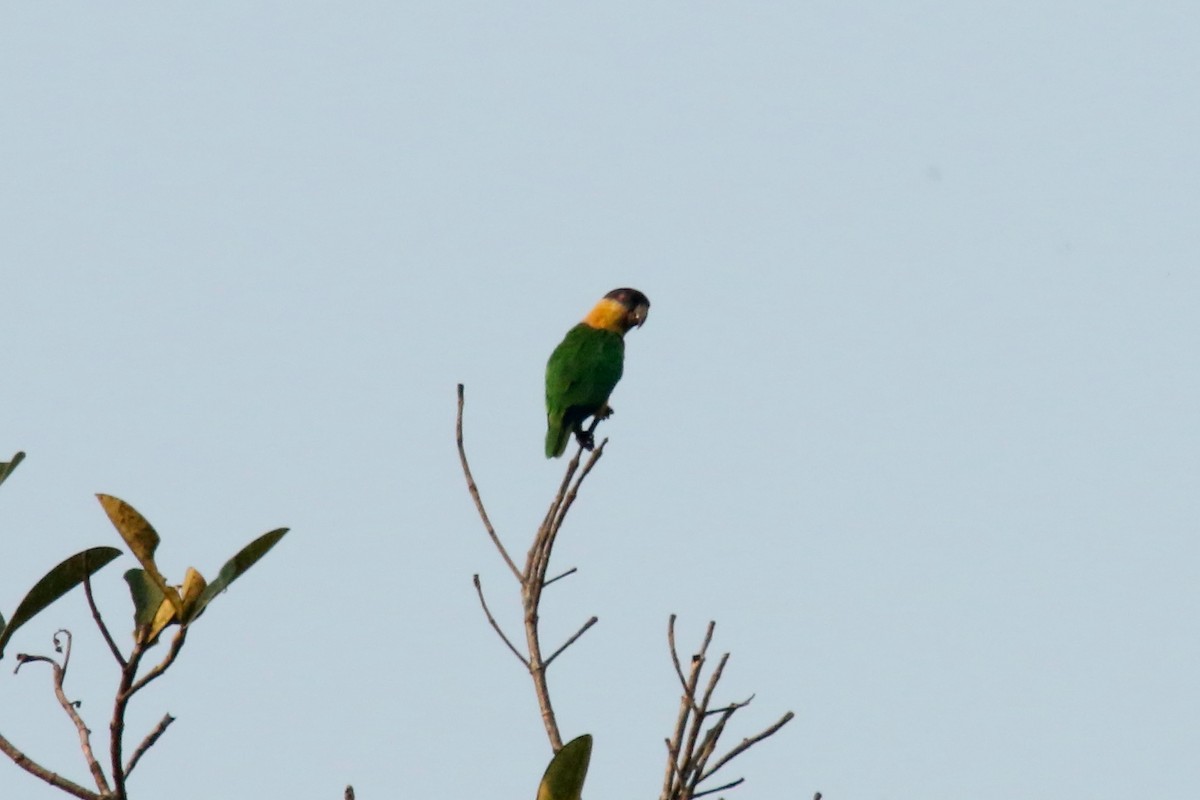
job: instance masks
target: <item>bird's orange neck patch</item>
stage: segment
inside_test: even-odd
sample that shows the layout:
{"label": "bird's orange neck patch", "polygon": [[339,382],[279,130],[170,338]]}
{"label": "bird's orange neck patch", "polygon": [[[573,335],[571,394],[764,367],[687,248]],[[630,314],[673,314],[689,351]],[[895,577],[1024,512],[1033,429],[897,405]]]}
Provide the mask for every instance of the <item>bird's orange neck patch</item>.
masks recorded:
{"label": "bird's orange neck patch", "polygon": [[583,323],[595,329],[600,329],[622,334],[627,330],[626,319],[629,311],[620,302],[607,298],[602,298],[583,319]]}

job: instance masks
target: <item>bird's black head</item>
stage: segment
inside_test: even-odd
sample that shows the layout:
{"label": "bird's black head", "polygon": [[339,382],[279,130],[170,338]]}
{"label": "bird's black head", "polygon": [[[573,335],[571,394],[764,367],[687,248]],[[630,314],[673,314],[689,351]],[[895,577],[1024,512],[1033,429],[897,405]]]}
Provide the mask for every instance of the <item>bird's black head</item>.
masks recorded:
{"label": "bird's black head", "polygon": [[639,327],[645,322],[650,306],[650,302],[645,294],[635,289],[629,288],[618,288],[605,295],[605,299],[617,302],[625,309],[625,316],[622,327],[627,331],[635,326]]}

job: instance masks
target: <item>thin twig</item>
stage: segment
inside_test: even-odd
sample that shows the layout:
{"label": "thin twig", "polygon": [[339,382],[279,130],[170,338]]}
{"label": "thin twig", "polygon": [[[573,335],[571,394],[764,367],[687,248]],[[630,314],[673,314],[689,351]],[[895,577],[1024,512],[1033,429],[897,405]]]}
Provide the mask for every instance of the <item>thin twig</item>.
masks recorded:
{"label": "thin twig", "polygon": [[129,690],[130,695],[135,694],[164,673],[177,657],[185,641],[188,629],[186,625],[182,625],[172,640],[168,651],[161,662],[134,683]]}
{"label": "thin twig", "polygon": [[697,710],[697,727],[711,714],[719,714],[720,718],[705,733],[698,746],[689,749],[693,754],[691,766],[692,779],[688,788],[688,795],[694,797],[696,788],[700,781],[708,760],[714,751],[727,722],[737,710],[747,705],[750,701],[730,704],[722,709],[712,710],[708,708],[712,694],[722,675],[729,658],[729,653],[725,653],[711,674],[706,690]]}
{"label": "thin twig", "polygon": [[[704,719],[696,702],[696,693],[705,658],[704,651],[709,643],[706,639],[701,652],[692,657],[692,671],[689,677],[688,690],[682,699],[688,703],[692,715],[689,724],[686,743],[682,746],[681,752],[685,757],[680,769],[687,775],[694,774],[697,756],[696,743],[702,729]],[[710,623],[709,630],[711,630],[714,623]]]}
{"label": "thin twig", "polygon": [[723,766],[755,744],[767,738],[775,733],[794,718],[794,712],[788,711],[777,722],[753,737],[746,738],[718,761],[714,766],[706,771],[701,780],[706,779],[715,773]]}
{"label": "thin twig", "polygon": [[572,644],[577,640],[589,629],[598,622],[598,617],[593,616],[583,624],[584,625],[561,646],[546,659],[544,666],[547,669],[556,658]]}
{"label": "thin twig", "polygon": [[675,614],[670,614],[668,624],[668,641],[670,653],[676,674],[679,680],[681,688],[685,690],[687,684],[683,674],[677,648],[675,641],[675,623],[677,618]]}
{"label": "thin twig", "polygon": [[715,621],[710,621],[707,626],[705,636],[697,657],[704,658],[711,643],[715,630]]}
{"label": "thin twig", "polygon": [[560,509],[557,513],[553,527],[553,531],[556,535],[566,516],[574,502],[581,484],[601,457],[608,442],[607,437],[593,450],[579,475],[576,479],[571,489],[564,499]]}
{"label": "thin twig", "polygon": [[489,609],[484,596],[481,586],[481,582],[478,574],[473,576],[473,581],[482,607],[486,617],[491,626],[500,637],[510,650],[527,669],[529,666],[529,660],[519,652],[497,623]]}
{"label": "thin twig", "polygon": [[[561,509],[569,496],[572,503],[579,485],[602,453],[604,446],[608,443],[606,438],[599,446],[593,448],[583,474],[575,484],[575,488],[568,494],[568,490],[586,449],[580,444],[569,462],[560,485],[535,538],[535,548],[542,544],[541,550],[549,551],[549,547],[544,537],[545,532],[552,531],[556,534],[567,511]],[[600,419],[595,417],[587,432],[587,436],[592,437]]]}
{"label": "thin twig", "polygon": [[747,706],[753,701],[755,695],[751,695],[747,700],[733,703],[723,707],[708,710],[706,714],[711,715],[716,714],[731,713]]}
{"label": "thin twig", "polygon": [[[82,754],[101,795],[109,793],[110,789],[107,779],[93,752],[90,740],[90,731],[78,711],[75,703],[66,696],[64,682],[72,648],[72,637],[69,631],[61,629],[54,634],[53,640],[56,650],[65,654],[61,665],[53,659],[45,656],[19,654],[17,670],[23,663],[42,662],[49,664],[52,670],[53,689],[60,706],[70,719],[78,734]],[[59,635],[65,635],[65,646],[59,644]]]}
{"label": "thin twig", "polygon": [[568,464],[555,496],[539,529],[535,544],[541,550],[545,549],[545,538],[549,533],[561,525],[560,514],[564,501],[568,494],[580,465],[584,450],[579,448]]}
{"label": "thin twig", "polygon": [[669,738],[664,740],[668,750],[669,756],[668,760],[667,777],[668,782],[673,779],[682,782],[683,776],[679,769],[677,761],[678,749],[674,746]]}
{"label": "thin twig", "polygon": [[582,471],[572,484],[570,479],[577,467],[582,448],[568,467],[566,475],[546,520],[538,530],[527,558],[524,585],[525,601],[536,607],[539,603],[542,590],[549,583],[545,577],[553,547],[566,515],[578,492],[580,485],[602,454],[608,440],[604,440],[592,453]]}
{"label": "thin twig", "polygon": [[[691,772],[695,740],[698,734],[700,722],[699,717],[692,717],[693,713],[698,711],[695,701],[695,694],[704,660],[702,653],[693,657],[689,674],[684,680],[679,710],[673,734],[668,747],[671,757],[664,780],[664,798],[678,798],[688,776]],[[684,740],[685,734],[688,740],[685,746]]]}
{"label": "thin twig", "polygon": [[577,567],[573,567],[552,578],[545,580],[543,584],[543,589],[555,582],[571,575],[577,572]]}
{"label": "thin twig", "polygon": [[492,525],[483,504],[479,491],[471,473],[464,446],[463,429],[464,391],[464,384],[457,384],[458,405],[456,427],[456,441],[461,463],[467,483],[468,488],[488,534],[519,583],[522,579],[522,575],[501,542]]}
{"label": "thin twig", "polygon": [[127,778],[141,758],[158,740],[176,719],[169,714],[165,714],[164,716],[151,732],[144,738],[135,751],[126,765],[124,771]]}
{"label": "thin twig", "polygon": [[31,759],[26,755],[9,740],[0,733],[0,751],[6,755],[19,767],[40,780],[81,800],[101,800],[101,795],[82,786],[47,769]]}
{"label": "thin twig", "polygon": [[692,763],[691,780],[687,788],[688,797],[694,795],[700,782],[703,780],[706,766],[714,752],[727,724],[737,710],[742,706],[738,704],[734,704],[722,710],[716,722],[712,724],[695,750]]}
{"label": "thin twig", "polygon": [[[706,660],[707,650],[710,645],[715,629],[715,621],[710,621],[707,627],[704,639],[699,650],[692,658],[693,672],[698,673],[703,664]],[[694,684],[688,696],[692,704],[692,710],[697,716],[696,725],[700,724],[699,717],[703,716],[701,709],[695,702],[695,691],[698,684]],[[714,688],[710,685],[709,692]]]}
{"label": "thin twig", "polygon": [[90,579],[90,575],[85,575],[83,582],[86,598],[94,620],[111,652],[120,667],[124,669],[127,662],[115,642],[108,628],[104,622],[94,598]]}
{"label": "thin twig", "polygon": [[709,795],[735,787],[741,784],[746,780],[742,777],[721,786],[694,793],[690,796],[694,799]]}
{"label": "thin twig", "polygon": [[[579,448],[569,462],[558,490],[552,501],[535,538],[535,547],[530,549],[530,557],[532,557],[544,531],[548,530],[557,516],[558,510],[562,503],[575,472],[578,468],[583,450]],[[527,572],[529,567],[527,560]]]}
{"label": "thin twig", "polygon": [[164,658],[144,675],[140,679],[136,677],[141,660],[149,645],[140,639],[136,642],[121,676],[114,704],[113,715],[110,725],[110,756],[115,796],[121,799],[127,797],[125,786],[127,775],[122,754],[126,711],[131,698],[148,684],[163,674],[176,659],[186,639],[188,627],[182,624],[176,633]]}
{"label": "thin twig", "polygon": [[[69,630],[64,629],[60,629],[52,636],[52,641],[56,652],[63,652],[63,661],[61,667],[61,675],[64,680],[69,666],[73,640],[72,635]],[[60,635],[65,637],[66,642],[65,646],[60,643]]]}
{"label": "thin twig", "polygon": [[700,718],[706,717],[709,712],[709,705],[713,693],[723,673],[725,667],[730,657],[730,653],[724,653],[720,659],[716,667],[712,672],[709,679],[708,684],[697,709],[697,713]]}

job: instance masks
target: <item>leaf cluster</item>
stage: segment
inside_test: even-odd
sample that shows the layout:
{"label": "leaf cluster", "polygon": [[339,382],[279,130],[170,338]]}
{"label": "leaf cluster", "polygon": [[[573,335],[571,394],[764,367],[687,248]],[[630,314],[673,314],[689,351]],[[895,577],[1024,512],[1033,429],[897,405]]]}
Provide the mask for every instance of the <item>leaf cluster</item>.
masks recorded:
{"label": "leaf cluster", "polygon": [[[28,772],[74,796],[90,800],[127,800],[125,782],[137,762],[174,721],[169,714],[144,738],[128,760],[124,759],[125,712],[132,697],[171,666],[182,648],[190,625],[201,616],[211,602],[272,549],[287,532],[287,528],[277,528],[254,539],[226,562],[210,582],[196,568],[188,567],[181,583],[172,585],[159,569],[154,558],[161,539],[154,527],[131,505],[111,495],[98,494],[99,502],[128,550],[140,565],[124,573],[133,607],[133,647],[126,653],[118,646],[96,604],[91,589],[91,577],[122,554],[122,550],[108,546],[90,547],[65,559],[50,570],[27,591],[8,621],[0,614],[0,658],[15,633],[76,587],[82,584],[92,616],[121,671],[110,723],[110,763],[107,773],[91,749],[90,730],[77,711],[78,703],[68,700],[63,688],[69,663],[72,638],[69,631],[59,630],[53,637],[56,653],[62,653],[61,660],[49,656],[18,654],[18,669],[29,662],[50,664],[56,697],[77,729],[84,758],[96,784],[97,792],[87,789],[36,763],[0,734],[0,750]],[[177,628],[167,653],[157,665],[143,671],[139,668],[146,651],[155,645],[166,629]],[[0,462],[0,483],[4,483],[25,456],[18,452],[9,462]]]}

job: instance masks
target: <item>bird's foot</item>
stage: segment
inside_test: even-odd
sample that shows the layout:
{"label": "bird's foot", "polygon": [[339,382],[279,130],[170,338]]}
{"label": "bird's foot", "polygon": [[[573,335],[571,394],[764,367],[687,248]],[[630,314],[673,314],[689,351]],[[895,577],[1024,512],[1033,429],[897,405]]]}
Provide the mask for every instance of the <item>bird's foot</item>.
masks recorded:
{"label": "bird's foot", "polygon": [[576,438],[581,447],[588,452],[594,451],[594,437],[591,431],[587,431],[580,429],[575,432]]}
{"label": "bird's foot", "polygon": [[605,420],[612,416],[615,412],[613,408],[606,404],[595,415],[596,420]]}

